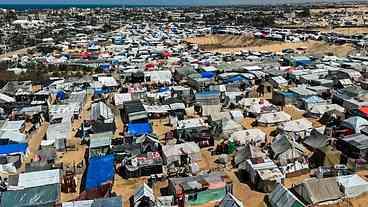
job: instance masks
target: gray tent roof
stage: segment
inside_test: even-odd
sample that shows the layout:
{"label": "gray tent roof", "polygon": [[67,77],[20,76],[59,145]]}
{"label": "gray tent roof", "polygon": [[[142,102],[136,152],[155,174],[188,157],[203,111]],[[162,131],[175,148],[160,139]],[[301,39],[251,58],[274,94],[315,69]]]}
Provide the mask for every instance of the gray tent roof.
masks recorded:
{"label": "gray tent roof", "polygon": [[21,207],[46,206],[50,206],[59,200],[60,194],[60,184],[53,184],[49,185],[37,187],[22,189],[23,190],[7,191],[2,193],[0,207],[7,207],[14,206]]}
{"label": "gray tent roof", "polygon": [[316,204],[325,202],[330,201],[338,200],[344,196],[340,189],[335,176],[331,178],[327,178],[317,179],[317,178],[306,180],[302,183],[294,187],[293,190],[308,204]]}
{"label": "gray tent roof", "polygon": [[279,184],[278,184],[274,190],[269,194],[268,199],[271,206],[272,207],[304,207],[305,205],[293,194],[286,188],[283,185]]}
{"label": "gray tent roof", "polygon": [[316,130],[312,130],[311,134],[305,139],[303,143],[306,145],[311,147],[315,149],[319,149],[324,147],[328,145],[328,137],[324,135],[323,135]]}

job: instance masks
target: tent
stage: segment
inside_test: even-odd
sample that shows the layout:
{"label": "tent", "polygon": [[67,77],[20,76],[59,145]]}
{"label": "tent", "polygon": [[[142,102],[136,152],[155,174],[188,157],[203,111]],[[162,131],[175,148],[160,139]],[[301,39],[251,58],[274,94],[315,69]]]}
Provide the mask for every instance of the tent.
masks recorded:
{"label": "tent", "polygon": [[128,134],[135,136],[145,135],[148,134],[152,133],[152,128],[151,124],[147,121],[145,122],[132,122],[128,123]]}
{"label": "tent", "polygon": [[261,130],[257,128],[253,128],[251,129],[243,130],[235,132],[231,135],[231,138],[236,142],[242,145],[244,145],[248,142],[252,141],[259,142],[265,142],[266,140],[266,134]]}
{"label": "tent", "polygon": [[354,175],[339,176],[337,177],[337,181],[340,185],[342,188],[343,192],[344,192],[346,197],[350,198],[358,196],[368,191],[368,182],[362,178],[358,175],[354,174]]}
{"label": "tent", "polygon": [[271,148],[275,156],[279,159],[288,160],[292,160],[296,158],[302,157],[303,155],[307,154],[307,150],[306,149],[303,145],[298,143],[292,138],[284,134],[279,134],[281,135],[276,136],[273,141],[271,145]]}
{"label": "tent", "polygon": [[287,132],[300,132],[310,130],[313,128],[312,123],[308,120],[304,118],[301,119],[295,120],[294,120],[286,122],[280,124],[279,129],[280,129]]}
{"label": "tent", "polygon": [[112,180],[114,177],[115,171],[114,160],[114,156],[112,155],[105,155],[107,156],[97,157],[91,158],[89,161],[86,173],[85,189],[88,190],[99,187],[105,183]]}
{"label": "tent", "polygon": [[281,111],[281,112],[270,113],[260,114],[256,119],[257,123],[268,124],[274,124],[291,120],[291,116],[285,112]]}
{"label": "tent", "polygon": [[240,201],[234,196],[230,193],[227,193],[221,202],[220,201],[219,207],[244,207],[243,203]]}
{"label": "tent", "polygon": [[368,126],[368,122],[367,120],[363,118],[358,116],[354,116],[344,120],[342,123],[342,126],[345,127],[349,128],[355,131],[355,133],[359,133],[362,128],[366,126]]}
{"label": "tent", "polygon": [[17,131],[12,131],[10,130],[6,131],[0,130],[0,140],[6,139],[13,142],[20,143],[26,143],[26,135]]}
{"label": "tent", "polygon": [[208,71],[204,71],[206,72],[201,72],[200,74],[202,78],[211,78],[215,77],[216,73],[214,72]]}
{"label": "tent", "polygon": [[330,201],[335,201],[340,199],[344,196],[342,192],[340,190],[339,186],[335,177],[330,177],[332,178],[324,178],[320,179],[316,178],[313,178],[306,180],[292,188],[293,190],[296,194],[305,204],[312,205],[318,204]]}
{"label": "tent", "polygon": [[338,111],[342,113],[344,113],[345,109],[342,107],[336,104],[315,104],[317,105],[313,105],[308,111],[313,114],[315,114],[319,116],[321,116],[325,113],[329,111],[337,110]]}
{"label": "tent", "polygon": [[155,198],[153,191],[148,185],[144,183],[144,184],[135,191],[134,196],[134,203],[136,203],[141,199],[144,197],[148,197],[152,202],[153,200],[154,202]]}
{"label": "tent", "polygon": [[0,207],[21,206],[53,206],[59,200],[60,194],[60,184],[51,184],[53,185],[48,185],[23,189],[19,190],[10,191],[6,191],[2,193],[1,198]]}
{"label": "tent", "polygon": [[83,200],[79,201],[67,202],[62,203],[62,207],[123,207],[123,202],[121,197],[119,196],[115,197],[103,198],[101,198],[93,200]]}
{"label": "tent", "polygon": [[269,202],[271,207],[305,207],[305,206],[297,197],[281,184],[278,184],[274,190],[268,195],[268,200]]}

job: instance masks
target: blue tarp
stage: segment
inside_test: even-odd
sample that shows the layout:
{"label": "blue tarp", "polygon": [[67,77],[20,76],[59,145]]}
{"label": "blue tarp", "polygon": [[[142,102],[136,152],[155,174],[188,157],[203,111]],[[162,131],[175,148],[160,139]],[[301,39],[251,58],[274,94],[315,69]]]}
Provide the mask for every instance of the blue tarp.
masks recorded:
{"label": "blue tarp", "polygon": [[89,159],[89,161],[87,171],[85,190],[90,190],[98,187],[109,181],[112,181],[113,178],[115,173],[114,162],[114,155],[107,155],[105,156],[100,157],[96,157]]}
{"label": "blue tarp", "polygon": [[27,150],[27,144],[9,144],[7,145],[0,145],[0,154],[4,155],[17,153],[21,153],[25,154]]}
{"label": "blue tarp", "polygon": [[128,123],[128,134],[135,136],[138,136],[152,133],[152,127],[150,123],[147,122],[131,123],[132,122]]}
{"label": "blue tarp", "polygon": [[159,92],[165,92],[171,90],[167,87],[160,87],[159,90]]}
{"label": "blue tarp", "polygon": [[302,98],[303,101],[307,103],[319,103],[324,102],[324,99],[321,98],[317,96],[312,96],[308,97]]}
{"label": "blue tarp", "polygon": [[111,69],[111,65],[107,63],[103,63],[105,64],[101,64],[100,67],[104,72],[105,70],[105,72],[110,70]]}
{"label": "blue tarp", "polygon": [[200,74],[202,78],[212,78],[217,74],[213,72],[209,72],[205,71],[206,72],[201,72]]}
{"label": "blue tarp", "polygon": [[243,81],[248,81],[248,79],[243,76],[239,75],[235,76],[234,76],[224,80],[224,83],[238,82]]}
{"label": "blue tarp", "polygon": [[199,97],[207,97],[218,96],[219,98],[220,94],[220,91],[216,90],[211,90],[213,91],[203,91],[195,94],[197,95],[194,96]]}
{"label": "blue tarp", "polygon": [[57,99],[60,100],[64,100],[65,99],[65,95],[64,91],[58,91],[56,95]]}
{"label": "blue tarp", "polygon": [[107,88],[96,88],[94,89],[94,93],[95,95],[99,95],[112,92],[112,90],[111,89],[106,87]]}

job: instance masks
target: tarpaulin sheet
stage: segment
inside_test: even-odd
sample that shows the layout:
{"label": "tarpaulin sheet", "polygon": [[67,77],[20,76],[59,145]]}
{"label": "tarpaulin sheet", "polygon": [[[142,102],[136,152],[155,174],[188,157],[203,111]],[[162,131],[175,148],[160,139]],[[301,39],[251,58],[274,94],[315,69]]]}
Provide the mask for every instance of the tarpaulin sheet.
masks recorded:
{"label": "tarpaulin sheet", "polygon": [[148,134],[152,133],[152,127],[150,123],[146,122],[132,123],[128,123],[128,134],[135,136],[144,135],[144,134]]}
{"label": "tarpaulin sheet", "polygon": [[238,82],[243,81],[247,81],[248,79],[242,76],[238,75],[239,76],[234,76],[225,80],[224,79],[224,83]]}
{"label": "tarpaulin sheet", "polygon": [[25,154],[27,150],[27,144],[9,144],[7,145],[0,145],[0,154],[4,155],[16,153],[21,153]]}
{"label": "tarpaulin sheet", "polygon": [[112,155],[106,155],[106,156],[91,158],[89,162],[87,170],[86,183],[86,190],[88,190],[99,187],[100,186],[104,183],[113,179],[115,173],[114,162],[114,156]]}
{"label": "tarpaulin sheet", "polygon": [[201,72],[200,74],[202,78],[213,78],[216,74],[217,73],[211,72]]}
{"label": "tarpaulin sheet", "polygon": [[44,186],[28,188],[20,190],[2,192],[1,199],[0,207],[10,207],[33,206],[53,206],[53,204],[59,200],[60,188],[59,184],[48,185]]}

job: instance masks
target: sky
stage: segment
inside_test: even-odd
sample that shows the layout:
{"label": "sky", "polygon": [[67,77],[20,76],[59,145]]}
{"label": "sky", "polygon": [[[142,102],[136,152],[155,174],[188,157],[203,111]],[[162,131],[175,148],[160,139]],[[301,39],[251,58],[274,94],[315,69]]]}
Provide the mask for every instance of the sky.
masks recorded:
{"label": "sky", "polygon": [[290,3],[317,2],[323,1],[324,2],[331,2],[342,1],[340,0],[314,0],[310,1],[306,0],[0,0],[0,4],[103,4],[136,5],[225,5],[256,4],[265,5],[269,4]]}

